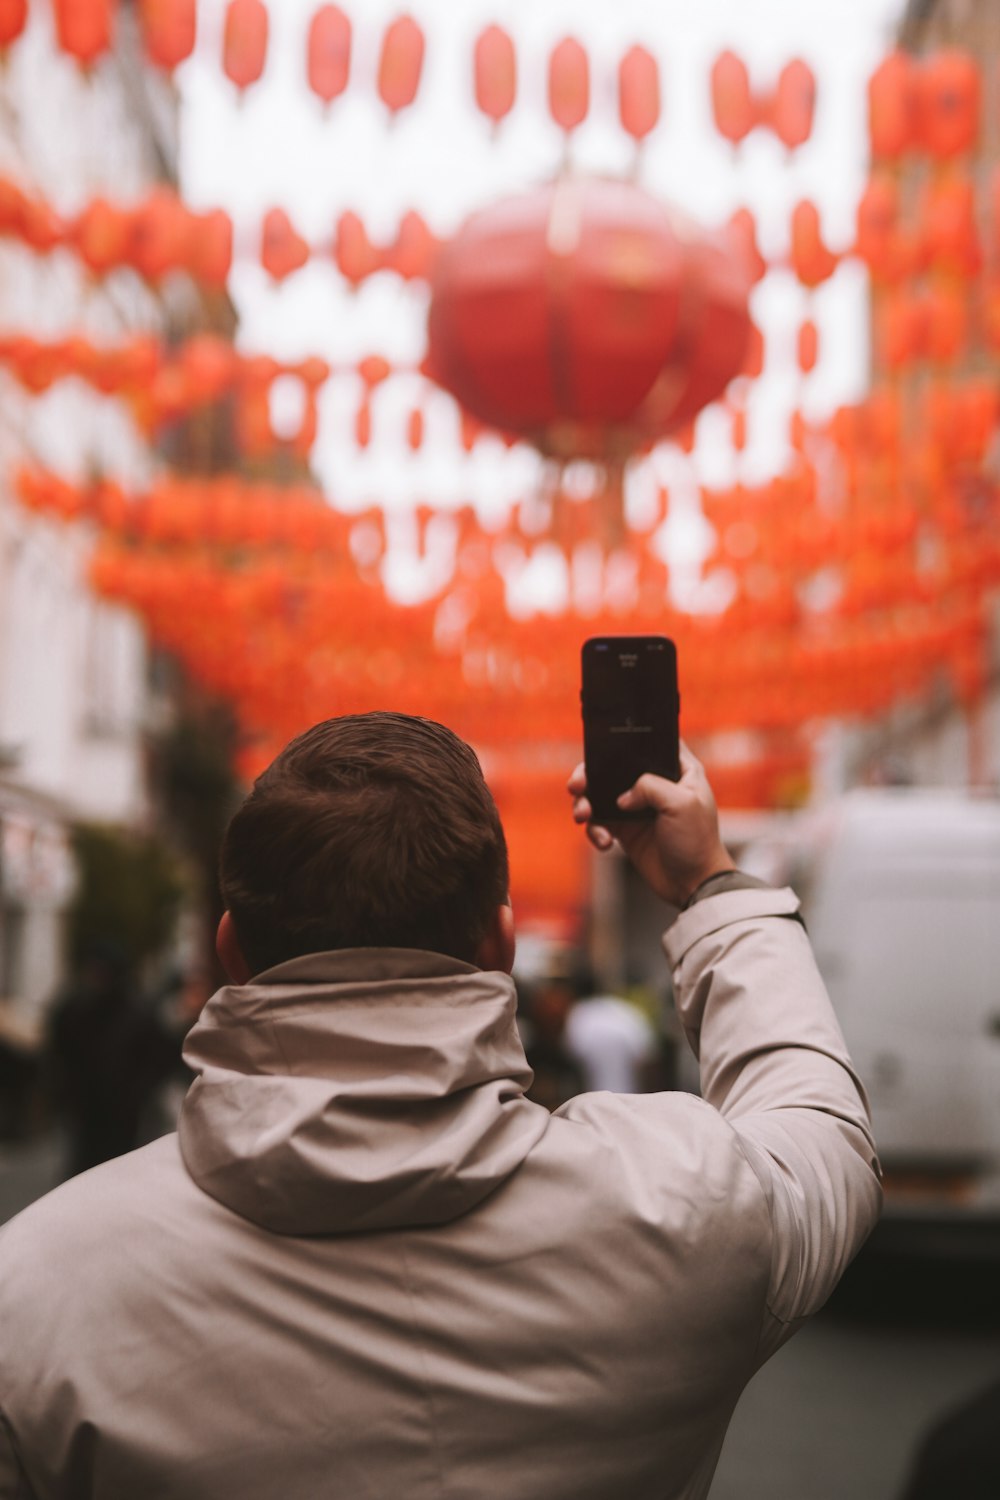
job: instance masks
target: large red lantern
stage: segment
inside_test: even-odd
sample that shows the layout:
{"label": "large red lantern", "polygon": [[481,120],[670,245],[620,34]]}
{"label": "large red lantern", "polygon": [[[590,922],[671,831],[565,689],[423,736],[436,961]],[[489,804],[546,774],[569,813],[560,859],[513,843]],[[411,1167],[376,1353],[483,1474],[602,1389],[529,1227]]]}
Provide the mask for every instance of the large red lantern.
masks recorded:
{"label": "large red lantern", "polygon": [[307,74],[309,86],[327,107],[346,90],[350,71],[352,34],[351,20],[339,7],[333,4],[324,4],[314,13],[309,27],[307,47]]}
{"label": "large red lantern", "polygon": [[521,434],[548,455],[615,461],[685,425],[741,371],[749,343],[748,275],[722,240],[703,236],[634,184],[610,179],[564,178],[474,213],[440,251],[432,283],[427,370],[476,418],[502,431]]}

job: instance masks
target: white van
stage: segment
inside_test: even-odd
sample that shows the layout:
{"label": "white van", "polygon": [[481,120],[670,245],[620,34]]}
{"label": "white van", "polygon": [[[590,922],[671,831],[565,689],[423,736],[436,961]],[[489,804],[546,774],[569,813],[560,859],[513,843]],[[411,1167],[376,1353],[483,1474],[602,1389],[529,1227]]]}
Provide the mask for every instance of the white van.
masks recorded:
{"label": "white van", "polygon": [[954,1249],[957,1230],[973,1253],[1000,1256],[1000,799],[993,795],[905,788],[851,791],[817,816],[800,821],[783,875],[800,893],[811,940],[856,1065],[871,1097],[876,1138],[886,1173],[886,1211],[881,1232],[883,1242],[926,1251]]}

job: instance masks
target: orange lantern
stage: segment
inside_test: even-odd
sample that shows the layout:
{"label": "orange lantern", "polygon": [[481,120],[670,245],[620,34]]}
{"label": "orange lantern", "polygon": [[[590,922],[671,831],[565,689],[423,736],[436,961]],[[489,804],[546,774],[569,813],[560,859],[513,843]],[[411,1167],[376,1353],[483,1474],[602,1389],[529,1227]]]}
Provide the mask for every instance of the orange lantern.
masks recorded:
{"label": "orange lantern", "polygon": [[22,33],[26,25],[28,9],[27,0],[0,0],[0,51],[6,50]]}
{"label": "orange lantern", "polygon": [[194,221],[186,207],[170,189],[160,188],[154,190],[132,215],[128,262],[147,280],[155,282],[186,264],[194,231]]}
{"label": "orange lantern", "polygon": [[818,361],[819,345],[819,335],[816,323],[809,319],[802,323],[798,332],[797,353],[799,368],[805,374],[810,373],[815,367]]}
{"label": "orange lantern", "polygon": [[102,198],[95,198],[84,208],[70,227],[69,237],[78,255],[90,271],[96,275],[102,275],[125,262],[131,241],[132,223],[130,215]]}
{"label": "orange lantern", "polygon": [[799,280],[807,287],[814,288],[830,277],[837,268],[838,258],[825,247],[822,237],[818,207],[809,200],[802,200],[793,210],[791,225],[791,264]]}
{"label": "orange lantern", "polygon": [[869,181],[860,199],[857,212],[857,230],[854,251],[875,276],[886,278],[890,275],[899,216],[899,193],[897,185],[891,177],[879,175]]}
{"label": "orange lantern", "polygon": [[225,15],[222,64],[224,72],[241,93],[261,78],[265,67],[269,36],[269,21],[268,12],[263,0],[229,0]]}
{"label": "orange lantern", "polygon": [[917,143],[917,65],[907,52],[897,51],[890,54],[879,66],[869,80],[868,93],[869,130],[872,152],[875,158],[897,160]]}
{"label": "orange lantern", "polygon": [[309,26],[307,46],[307,77],[309,86],[327,107],[346,90],[349,78],[351,58],[352,30],[350,18],[335,4],[323,4],[314,14]]}
{"label": "orange lantern", "polygon": [[139,13],[146,53],[152,62],[170,72],[190,56],[194,49],[196,37],[196,0],[140,0]]}
{"label": "orange lantern", "polygon": [[793,59],[781,71],[770,110],[770,122],[774,131],[786,147],[794,149],[804,144],[810,137],[813,125],[816,97],[816,80],[812,69],[802,59]]}
{"label": "orange lantern", "polygon": [[736,211],[729,220],[726,230],[727,236],[731,242],[735,252],[743,264],[752,285],[757,283],[766,275],[767,265],[760,251],[757,238],[756,220],[749,209],[743,208]]}
{"label": "orange lantern", "polygon": [[919,300],[907,290],[886,294],[876,320],[877,345],[882,360],[887,368],[894,371],[907,366],[922,355],[925,341],[924,334],[925,309]]}
{"label": "orange lantern", "polygon": [[193,231],[188,249],[187,267],[195,278],[206,287],[219,290],[225,288],[231,267],[233,255],[233,225],[230,217],[222,208],[192,216]]}
{"label": "orange lantern", "polygon": [[361,282],[380,268],[381,260],[379,253],[371,243],[361,219],[353,211],[347,211],[338,218],[335,235],[334,258],[340,272],[355,289]]}
{"label": "orange lantern", "polygon": [[756,107],[751,91],[749,76],[745,63],[732,51],[725,51],[716,59],[711,71],[711,93],[714,120],[719,133],[734,145],[742,141],[757,124]]}
{"label": "orange lantern", "polygon": [[57,44],[60,49],[72,55],[84,66],[90,66],[96,58],[111,47],[115,0],[52,0]]}
{"label": "orange lantern", "polygon": [[286,211],[281,208],[273,208],[265,214],[262,227],[261,262],[264,268],[275,281],[281,281],[307,264],[310,256],[310,245],[294,228]]}
{"label": "orange lantern", "polygon": [[978,63],[971,54],[955,49],[948,49],[931,56],[925,63],[919,75],[917,98],[919,140],[930,155],[940,160],[972,151],[979,140],[981,108],[981,81]]}
{"label": "orange lantern", "polygon": [[497,25],[490,25],[477,38],[474,51],[474,85],[476,105],[496,126],[513,108],[516,95],[516,56],[513,42],[509,34]]}
{"label": "orange lantern", "polygon": [[953,364],[964,353],[968,343],[968,310],[966,297],[961,289],[945,284],[937,284],[924,293],[924,308],[925,350],[928,357],[939,363]]}
{"label": "orange lantern", "polygon": [[930,179],[921,198],[919,216],[924,257],[932,266],[965,277],[976,275],[983,264],[978,231],[976,194],[973,180],[965,177],[950,177],[944,180]]}
{"label": "orange lantern", "polygon": [[400,221],[395,241],[389,249],[386,258],[388,266],[405,280],[426,280],[430,277],[439,243],[421,216],[411,209],[405,213]]}
{"label": "orange lantern", "polygon": [[193,337],[185,343],[180,362],[187,387],[197,404],[205,404],[217,400],[228,392],[233,385],[236,368],[237,356],[230,342],[218,336],[205,333]]}
{"label": "orange lantern", "polygon": [[633,46],[621,59],[618,76],[618,99],[619,115],[623,128],[638,143],[653,131],[659,122],[661,111],[659,68],[656,60],[650,52],[641,46]]}
{"label": "orange lantern", "polygon": [[590,96],[589,61],[585,50],[579,41],[572,37],[564,37],[553,49],[549,59],[548,80],[548,99],[550,115],[563,131],[569,133],[578,127],[586,117],[589,108]]}
{"label": "orange lantern", "polygon": [[423,32],[415,20],[408,14],[398,18],[389,25],[384,35],[378,69],[377,88],[379,96],[393,115],[413,104],[418,90],[423,66],[425,45]]}

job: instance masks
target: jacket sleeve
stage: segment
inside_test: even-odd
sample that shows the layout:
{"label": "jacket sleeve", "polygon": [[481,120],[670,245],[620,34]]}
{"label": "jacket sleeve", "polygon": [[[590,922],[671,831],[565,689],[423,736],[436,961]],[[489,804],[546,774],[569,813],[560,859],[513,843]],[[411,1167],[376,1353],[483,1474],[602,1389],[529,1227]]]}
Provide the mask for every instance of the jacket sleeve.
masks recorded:
{"label": "jacket sleeve", "polygon": [[8,1425],[2,1411],[0,1411],[0,1500],[36,1500],[35,1492],[30,1486],[15,1452]]}
{"label": "jacket sleeve", "polygon": [[881,1205],[880,1175],[865,1092],[853,1068],[805,930],[797,916],[799,902],[792,891],[753,887],[710,894],[680,914],[663,940],[672,967],[678,1013],[700,1065],[702,1095],[730,1124],[762,1187],[770,1213],[773,1241],[768,1308],[775,1322],[765,1329],[762,1357],[774,1351],[798,1320],[820,1308],[876,1223]]}

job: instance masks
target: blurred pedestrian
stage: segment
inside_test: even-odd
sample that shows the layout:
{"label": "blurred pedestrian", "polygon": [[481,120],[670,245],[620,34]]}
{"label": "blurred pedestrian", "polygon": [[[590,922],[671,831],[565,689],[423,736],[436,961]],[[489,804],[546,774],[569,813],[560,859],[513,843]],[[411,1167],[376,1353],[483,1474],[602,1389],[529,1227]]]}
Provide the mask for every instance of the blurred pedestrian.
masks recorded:
{"label": "blurred pedestrian", "polygon": [[587,1090],[626,1093],[643,1093],[650,1087],[660,1052],[655,1031],[646,1017],[635,1005],[616,995],[599,993],[588,966],[578,964],[568,980],[572,986],[573,1002],[567,1013],[564,1036],[566,1048],[579,1067]]}
{"label": "blurred pedestrian", "polygon": [[67,1134],[64,1176],[68,1178],[131,1151],[141,1142],[144,1117],[158,1090],[180,1058],[180,1038],[166,1029],[153,1005],[143,995],[127,956],[113,941],[93,940],[85,947],[74,975],[52,1005],[45,1053],[53,1101]]}
{"label": "blurred pedestrian", "polygon": [[[700,1056],[703,1094],[582,1094],[552,1114],[524,1096],[531,1079],[515,1025],[514,928],[502,826],[473,752],[440,724],[382,712],[327,721],[295,740],[262,776],[230,825],[222,852],[219,951],[233,982],[210,999],[185,1046],[196,1079],[183,1104],[179,1132],[63,1185],[0,1230],[0,1495],[81,1500],[311,1500],[327,1495],[539,1500],[703,1500],[735,1403],[750,1376],[826,1298],[877,1218],[881,1192],[866,1108],[791,894],[737,873],[720,839],[714,801],[700,765],[685,752],[680,784],[644,776],[623,801],[650,816],[615,827],[630,858],[663,902],[679,1012]],[[575,819],[590,820],[582,767],[570,779]],[[609,849],[611,832],[590,825],[592,842]]]}

